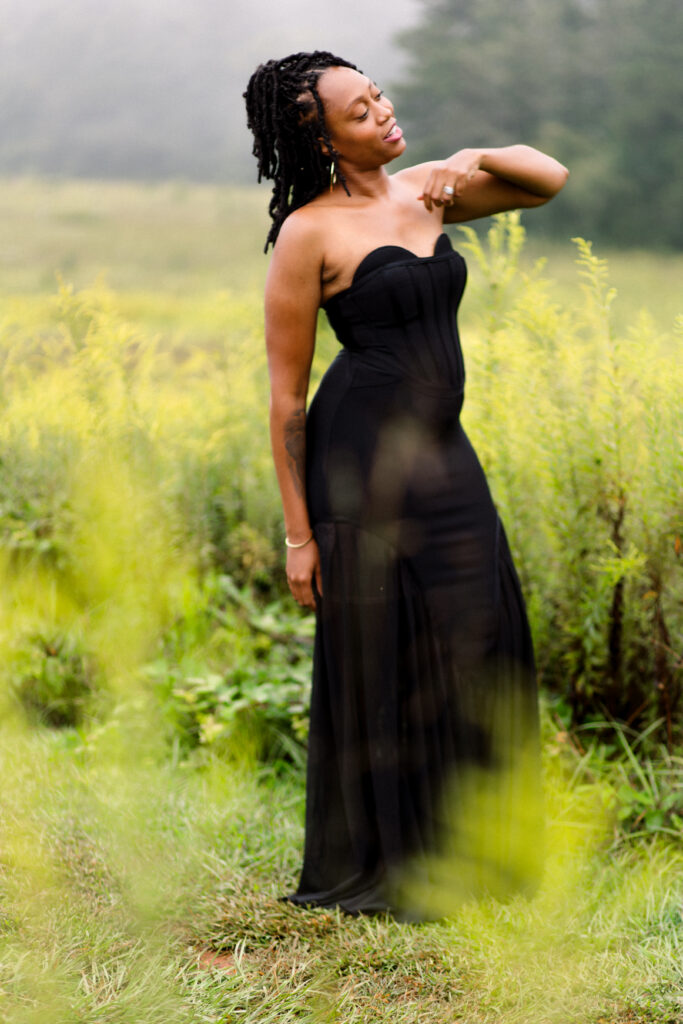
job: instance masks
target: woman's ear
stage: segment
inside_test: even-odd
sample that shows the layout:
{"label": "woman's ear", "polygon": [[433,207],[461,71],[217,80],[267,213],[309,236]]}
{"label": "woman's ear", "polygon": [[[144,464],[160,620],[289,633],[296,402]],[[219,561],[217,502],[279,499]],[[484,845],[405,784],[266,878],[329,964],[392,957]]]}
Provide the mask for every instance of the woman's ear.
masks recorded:
{"label": "woman's ear", "polygon": [[330,154],[329,146],[327,145],[322,137],[318,137],[317,141],[320,145],[321,151],[324,156],[328,157],[332,154]]}

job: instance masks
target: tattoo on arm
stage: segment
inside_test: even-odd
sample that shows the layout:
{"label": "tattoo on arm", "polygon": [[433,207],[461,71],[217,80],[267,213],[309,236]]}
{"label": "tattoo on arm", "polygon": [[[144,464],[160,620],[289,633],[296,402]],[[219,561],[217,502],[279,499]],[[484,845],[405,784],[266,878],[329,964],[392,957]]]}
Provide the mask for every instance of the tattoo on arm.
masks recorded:
{"label": "tattoo on arm", "polygon": [[288,467],[298,495],[301,497],[305,497],[305,426],[306,416],[305,409],[301,408],[295,411],[286,422],[284,428],[285,448],[288,454]]}

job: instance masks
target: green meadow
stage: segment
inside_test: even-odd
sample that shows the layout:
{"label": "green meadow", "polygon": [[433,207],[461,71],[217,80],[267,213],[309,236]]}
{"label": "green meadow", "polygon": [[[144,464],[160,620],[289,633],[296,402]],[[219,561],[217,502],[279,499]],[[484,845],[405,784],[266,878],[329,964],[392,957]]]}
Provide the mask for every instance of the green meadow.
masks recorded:
{"label": "green meadow", "polygon": [[[77,288],[90,287],[99,275],[117,292],[148,292],[164,294],[168,299],[226,289],[237,293],[262,286],[268,261],[262,252],[268,221],[266,209],[270,191],[267,185],[252,188],[200,186],[178,182],[143,184],[20,178],[3,180],[0,192],[0,214],[4,239],[0,253],[0,294],[53,293],[58,272]],[[683,254],[615,250],[599,253],[609,259],[611,280],[619,293],[617,316],[624,327],[645,307],[667,330],[680,311],[680,282],[683,271]],[[569,302],[576,298],[576,273],[569,238],[528,241],[526,259],[547,258],[547,276],[554,282],[558,299]],[[468,322],[470,302],[465,301],[462,312],[463,324]],[[530,211],[525,220],[542,219],[543,211]]]}
{"label": "green meadow", "polygon": [[[683,254],[594,251],[589,241],[524,236],[535,212],[452,233],[471,270],[460,319],[468,377],[465,425],[485,467],[519,567],[534,634],[541,688],[547,842],[545,874],[536,896],[506,902],[457,900],[444,865],[441,921],[421,925],[292,908],[278,898],[295,885],[303,837],[304,775],[313,622],[289,599],[283,574],[283,531],[267,436],[268,386],[262,326],[267,190],[167,183],[155,185],[16,179],[0,187],[0,863],[0,1020],[10,1022],[364,1022],[502,1024],[672,1024],[683,1021],[683,433],[680,284]],[[322,316],[313,387],[337,346]]]}

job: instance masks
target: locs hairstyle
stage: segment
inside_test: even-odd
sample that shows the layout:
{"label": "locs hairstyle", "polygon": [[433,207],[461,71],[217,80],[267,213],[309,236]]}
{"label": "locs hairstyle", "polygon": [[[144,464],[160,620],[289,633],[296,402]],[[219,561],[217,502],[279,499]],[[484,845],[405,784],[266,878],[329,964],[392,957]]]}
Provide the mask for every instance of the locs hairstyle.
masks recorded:
{"label": "locs hairstyle", "polygon": [[[297,52],[280,60],[271,60],[259,66],[250,78],[244,97],[247,109],[247,124],[254,136],[253,153],[258,162],[258,181],[265,177],[274,181],[273,192],[269,205],[269,212],[273,221],[263,251],[275,242],[283,222],[290,213],[320,194],[329,183],[331,163],[338,155],[331,142],[317,85],[319,77],[328,67],[341,66],[358,70],[355,65],[326,51]],[[346,182],[341,172],[336,173],[348,194]],[[329,152],[324,155],[320,143],[322,138]]]}

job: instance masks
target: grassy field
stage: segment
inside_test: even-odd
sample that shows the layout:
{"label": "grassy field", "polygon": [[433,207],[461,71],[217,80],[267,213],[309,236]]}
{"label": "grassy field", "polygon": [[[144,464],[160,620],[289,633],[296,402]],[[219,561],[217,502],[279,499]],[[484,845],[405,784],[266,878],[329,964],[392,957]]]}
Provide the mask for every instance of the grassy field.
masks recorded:
{"label": "grassy field", "polygon": [[[278,899],[296,883],[303,835],[303,755],[311,626],[282,595],[280,517],[267,444],[267,385],[261,325],[266,189],[15,180],[0,188],[0,646],[0,1021],[7,1024],[143,1024],[395,1021],[399,1024],[679,1024],[683,1019],[683,759],[680,749],[652,739],[661,717],[643,731],[588,720],[572,731],[557,689],[544,700],[543,731],[548,850],[544,884],[533,899],[453,905],[443,889],[444,921],[418,925],[292,908]],[[471,277],[461,323],[470,377],[467,414],[519,560],[545,680],[571,678],[583,700],[602,691],[606,626],[619,584],[629,656],[623,665],[652,701],[652,662],[675,683],[680,635],[682,502],[679,335],[674,332],[683,255],[609,252],[611,279],[619,291],[611,324],[605,273],[584,251],[580,280],[569,240],[531,241],[522,249],[519,268],[507,252],[487,267],[470,247]],[[337,344],[323,325],[315,373],[320,373]],[[547,257],[547,287],[532,268],[538,256]],[[670,662],[661,656],[667,623]]]}
{"label": "grassy field", "polygon": [[70,734],[5,735],[1,758],[3,777],[13,779],[1,798],[4,822],[2,940],[0,946],[0,1019],[9,1022],[125,1022],[134,1024],[216,1021],[262,1024],[291,1021],[397,1022],[407,1024],[459,1021],[474,1024],[672,1024],[683,1017],[680,951],[683,855],[668,843],[620,844],[609,809],[609,784],[589,770],[562,737],[546,736],[546,788],[549,811],[549,852],[544,885],[533,900],[466,904],[441,923],[405,925],[384,917],[349,919],[331,911],[294,909],[278,900],[295,882],[302,835],[302,777],[208,757],[176,764],[160,751],[153,728],[130,709],[86,738]]}
{"label": "grassy field", "polygon": [[[113,290],[126,293],[162,292],[177,313],[172,300],[226,289],[236,294],[260,292],[268,263],[262,251],[267,230],[269,187],[238,188],[169,183],[144,185],[106,182],[5,179],[0,187],[0,222],[4,230],[0,248],[0,295],[53,293],[58,272],[77,289],[91,286],[99,274]],[[619,250],[599,253],[609,259],[613,284],[619,292],[619,321],[623,326],[633,321],[645,306],[661,328],[669,328],[680,311],[680,282],[683,275],[683,255]],[[540,256],[546,259],[546,276],[553,281],[558,302],[572,299],[576,290],[575,255],[566,239],[530,241],[523,257],[528,267]],[[526,223],[542,217],[542,211],[526,213]],[[471,314],[466,300],[462,312],[465,326]],[[462,236],[453,228],[454,244]]]}

